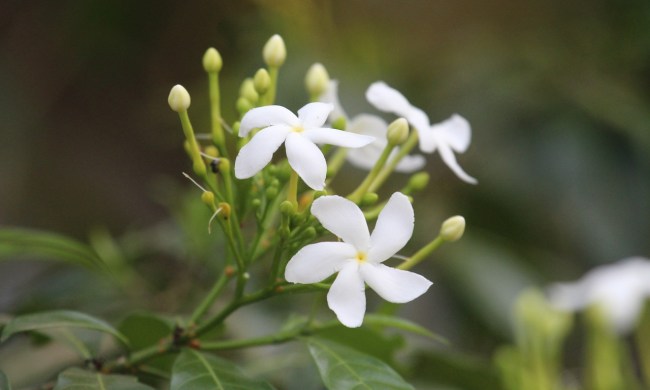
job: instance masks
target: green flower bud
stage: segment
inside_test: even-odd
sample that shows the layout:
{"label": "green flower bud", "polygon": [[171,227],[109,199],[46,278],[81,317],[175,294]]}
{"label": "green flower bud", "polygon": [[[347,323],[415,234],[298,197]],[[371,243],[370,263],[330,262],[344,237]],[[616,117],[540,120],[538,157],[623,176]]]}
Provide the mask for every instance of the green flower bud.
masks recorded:
{"label": "green flower bud", "polygon": [[280,210],[282,214],[287,215],[291,215],[295,213],[295,206],[291,201],[285,200],[287,201],[283,201],[280,205]]}
{"label": "green flower bud", "polygon": [[213,145],[209,145],[204,148],[204,153],[209,156],[212,157],[218,157],[219,155],[218,149],[214,146]]}
{"label": "green flower bud", "polygon": [[311,227],[306,228],[303,234],[304,234],[304,239],[310,241],[317,237],[317,232],[316,230],[313,226],[309,226]]}
{"label": "green flower bud", "polygon": [[336,118],[332,123],[332,128],[340,130],[345,130],[347,123],[346,125],[346,121],[345,117],[341,117],[343,116]]}
{"label": "green flower bud", "polygon": [[260,68],[255,74],[253,80],[255,89],[259,95],[263,95],[269,88],[271,83],[271,79],[269,74],[266,69]]}
{"label": "green flower bud", "polygon": [[387,138],[389,143],[393,145],[400,145],[405,142],[408,137],[409,133],[409,125],[406,119],[402,118],[398,118],[389,125],[387,131]]}
{"label": "green flower bud", "polygon": [[450,242],[457,241],[463,236],[465,228],[465,221],[464,217],[460,216],[453,216],[444,221],[441,227],[440,233],[440,237],[444,240]]}
{"label": "green flower bud", "polygon": [[263,49],[263,57],[266,64],[270,67],[280,67],[284,62],[286,58],[286,47],[284,42],[280,35],[275,34],[268,40]]}
{"label": "green flower bud", "polygon": [[378,195],[375,193],[365,193],[362,197],[359,206],[362,207],[368,206],[372,205],[376,203],[378,199]]}
{"label": "green flower bud", "polygon": [[215,198],[215,196],[213,192],[209,191],[204,191],[201,196],[201,201],[205,204],[209,206],[210,208],[214,208],[215,206],[214,202]]}
{"label": "green flower bud", "polygon": [[232,126],[233,135],[236,137],[237,137],[239,132],[240,127],[240,123],[241,122],[237,121],[233,123]]}
{"label": "green flower bud", "polygon": [[430,177],[428,173],[426,172],[420,172],[415,174],[409,179],[408,186],[411,190],[415,191],[418,191],[424,189],[428,184]]}
{"label": "green flower bud", "polygon": [[253,108],[253,104],[247,99],[245,97],[240,97],[237,101],[236,103],[236,107],[238,111],[242,116],[251,109]]}
{"label": "green flower bud", "polygon": [[272,186],[270,186],[266,188],[266,197],[270,200],[272,200],[276,198],[279,192],[278,187]]}
{"label": "green flower bud", "polygon": [[211,72],[219,72],[222,67],[222,59],[219,53],[216,49],[211,47],[205,53],[203,57],[203,66],[205,71],[210,73]]}
{"label": "green flower bud", "polygon": [[259,95],[255,87],[254,82],[252,78],[246,78],[242,83],[240,89],[240,96],[245,98],[254,105],[258,101]]}
{"label": "green flower bud", "polygon": [[326,69],[323,65],[319,63],[315,63],[308,70],[305,78],[305,82],[306,88],[310,95],[317,98],[323,94],[327,88],[330,78],[328,73]]}
{"label": "green flower bud", "polygon": [[185,111],[189,108],[191,101],[190,96],[188,92],[183,86],[179,85],[175,85],[171,90],[168,98],[168,102],[171,109],[176,112],[180,112]]}

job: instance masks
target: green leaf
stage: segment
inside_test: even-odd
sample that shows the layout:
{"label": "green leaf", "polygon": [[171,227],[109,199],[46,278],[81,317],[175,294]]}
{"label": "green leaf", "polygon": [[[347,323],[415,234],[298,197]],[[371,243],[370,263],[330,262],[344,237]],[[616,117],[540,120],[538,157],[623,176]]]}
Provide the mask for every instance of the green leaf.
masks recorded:
{"label": "green leaf", "polygon": [[153,388],[138,382],[136,377],[120,375],[104,375],[99,373],[87,371],[79,368],[70,368],[61,373],[58,377],[54,390],[153,390]]}
{"label": "green leaf", "polygon": [[88,246],[73,239],[60,235],[36,230],[15,228],[2,228],[0,231],[0,260],[12,260],[19,256],[30,256],[46,260],[56,260],[78,265],[82,265],[94,270],[106,272],[107,267],[103,260],[99,257],[95,251]]}
{"label": "green leaf", "polygon": [[73,311],[61,310],[57,311],[50,311],[28,314],[16,317],[7,324],[3,329],[2,336],[0,342],[3,342],[14,334],[22,332],[65,327],[91,329],[111,334],[128,346],[128,341],[125,336],[104,321],[83,313]]}
{"label": "green leaf", "polygon": [[310,338],[307,343],[311,354],[319,370],[322,379],[326,387],[331,390],[346,389],[387,389],[398,390],[405,389],[411,390],[415,388],[409,384],[396,372],[388,365],[381,360],[336,343],[316,338]]}
{"label": "green leaf", "polygon": [[1,371],[0,372],[0,390],[11,390],[11,385],[8,379],[5,374]]}
{"label": "green leaf", "polygon": [[[171,335],[174,327],[174,321],[150,313],[142,312],[138,312],[129,315],[119,324],[118,329],[130,342],[130,349],[134,351],[142,349],[158,344],[160,340]],[[170,372],[176,356],[173,354],[162,354],[148,361],[146,365],[152,367],[168,372]]]}
{"label": "green leaf", "polygon": [[184,350],[179,356],[174,364],[172,371],[172,377],[170,390],[212,390],[216,389],[223,390],[235,389],[240,390],[244,389],[251,390],[261,389],[266,390],[273,389],[272,386],[265,382],[252,379],[246,376],[238,367],[226,360],[212,355],[203,354],[193,350]]}
{"label": "green leaf", "polygon": [[411,333],[420,335],[447,345],[449,344],[448,340],[442,336],[434,333],[423,327],[410,321],[390,315],[374,314],[367,314],[364,318],[364,325],[384,327],[390,327],[406,331]]}

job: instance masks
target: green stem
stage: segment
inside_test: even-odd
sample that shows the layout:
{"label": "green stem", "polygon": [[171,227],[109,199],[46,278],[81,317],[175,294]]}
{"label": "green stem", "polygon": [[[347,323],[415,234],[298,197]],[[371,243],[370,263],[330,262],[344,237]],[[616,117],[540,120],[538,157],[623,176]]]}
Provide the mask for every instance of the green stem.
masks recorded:
{"label": "green stem", "polygon": [[224,132],[222,126],[222,121],[220,105],[220,97],[219,74],[218,72],[208,72],[209,90],[209,94],[210,100],[212,133],[213,141],[219,150],[221,156],[228,157],[228,154],[225,142]]}
{"label": "green stem", "polygon": [[212,305],[227,282],[228,278],[225,272],[222,272],[221,276],[217,280],[213,287],[197,308],[195,310],[190,318],[189,325],[195,324],[207,311]]}
{"label": "green stem", "polygon": [[330,182],[334,178],[344,164],[347,153],[347,148],[338,148],[334,153],[330,159],[328,166],[328,177]]}
{"label": "green stem", "polygon": [[356,203],[360,202],[364,194],[368,192],[372,184],[382,168],[383,168],[391,152],[395,145],[389,142],[384,149],[373,167],[364,180],[353,193],[348,196],[348,199]]}
{"label": "green stem", "polygon": [[264,99],[262,99],[265,105],[270,105],[274,104],[276,96],[279,67],[269,67],[268,70],[270,78],[270,83],[269,88],[264,95]]}
{"label": "green stem", "polygon": [[417,144],[418,140],[418,136],[416,131],[411,131],[411,132],[408,138],[400,148],[398,152],[394,157],[383,170],[379,173],[374,181],[370,186],[368,190],[370,192],[376,192],[392,173],[395,169],[398,164]]}
{"label": "green stem", "polygon": [[205,164],[200,154],[199,147],[194,134],[193,128],[190,121],[189,116],[187,111],[179,111],[179,116],[184,133],[185,136],[190,148],[190,153],[193,163],[193,169],[195,173],[201,177],[205,178],[207,170],[206,169]]}
{"label": "green stem", "polygon": [[397,268],[403,270],[409,270],[420,262],[425,258],[432,252],[445,242],[439,235],[431,242],[417,252],[413,255],[406,261],[398,266]]}
{"label": "green stem", "polygon": [[298,174],[292,168],[289,180],[288,189],[287,200],[288,200],[297,207],[298,201],[297,203],[298,181]]}

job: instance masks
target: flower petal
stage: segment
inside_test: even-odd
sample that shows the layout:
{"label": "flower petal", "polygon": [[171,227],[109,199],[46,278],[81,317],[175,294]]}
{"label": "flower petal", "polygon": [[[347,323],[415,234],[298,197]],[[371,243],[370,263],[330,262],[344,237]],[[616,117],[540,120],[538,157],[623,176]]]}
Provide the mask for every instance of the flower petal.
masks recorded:
{"label": "flower petal", "polygon": [[396,191],[391,197],[379,215],[375,228],[370,238],[371,242],[371,246],[368,252],[368,261],[375,263],[383,262],[395,254],[404,247],[412,235],[414,226],[414,213],[413,208],[407,196]]}
{"label": "flower petal", "polygon": [[459,153],[464,153],[467,149],[471,141],[471,127],[468,121],[458,114],[453,114],[451,117],[444,121],[430,127],[432,130],[442,136],[447,143],[454,150]]}
{"label": "flower petal", "polygon": [[377,146],[374,142],[371,144],[361,148],[351,149],[347,152],[346,158],[349,163],[358,168],[370,171],[375,164],[382,152],[382,148]]}
{"label": "flower petal", "polygon": [[365,290],[365,286],[358,271],[358,265],[355,261],[342,268],[330,289],[327,296],[328,305],[332,311],[334,311],[337,317],[342,324],[348,327],[358,327],[362,324],[366,306]]}
{"label": "flower petal", "polygon": [[332,111],[334,107],[331,103],[316,102],[312,102],[314,103],[309,103],[298,110],[298,117],[301,123],[305,129],[318,128],[322,126],[325,122]]}
{"label": "flower petal", "polygon": [[386,138],[388,125],[385,120],[378,116],[369,114],[360,114],[349,120],[346,131],[353,133],[371,136],[376,138],[375,142],[381,142],[388,143]]}
{"label": "flower petal", "polygon": [[291,127],[300,124],[298,117],[285,107],[274,105],[270,105],[251,109],[245,114],[240,123],[239,134],[242,137],[246,136],[253,128],[261,128],[273,125],[278,125],[283,124]]}
{"label": "flower petal", "polygon": [[366,251],[370,243],[370,236],[364,215],[358,206],[351,201],[340,196],[334,195],[330,196],[322,196],[314,201],[311,208],[311,212],[320,222],[325,228],[340,238],[345,242],[354,246],[357,250]]}
{"label": "flower petal", "polygon": [[303,135],[314,143],[323,144],[329,144],[343,147],[356,148],[366,146],[375,140],[375,138],[370,136],[362,135],[340,130],[328,128],[313,128],[304,131]]}
{"label": "flower petal", "polygon": [[432,284],[428,279],[418,274],[408,271],[388,267],[382,264],[374,264],[367,262],[360,265],[359,271],[364,281],[379,295],[384,299],[393,303],[404,303],[413,300],[426,292]]}
{"label": "flower petal", "polygon": [[420,109],[414,106],[398,91],[383,82],[376,82],[370,86],[366,93],[366,97],[368,101],[381,111],[390,112],[403,117],[415,127],[418,132],[426,130],[430,127],[430,122],[428,116]]}
{"label": "flower petal", "polygon": [[[424,167],[426,163],[425,157],[421,155],[408,155],[403,157],[397,165],[395,171],[403,173],[410,173],[418,170]],[[395,150],[393,153],[394,154],[398,153]]]}
{"label": "flower petal", "polygon": [[341,242],[321,242],[319,243],[311,244],[304,247],[293,256],[288,263],[285,270],[285,279],[290,282],[306,284],[320,282],[336,272],[340,271],[347,262],[355,258],[357,251],[352,245]]}
{"label": "flower petal", "polygon": [[327,169],[326,161],[322,152],[315,144],[302,135],[292,132],[286,138],[285,146],[287,157],[290,165],[310,188],[317,190],[321,190],[324,188]]}
{"label": "flower petal", "polygon": [[348,117],[341,105],[338,96],[338,80],[329,80],[328,86],[323,94],[319,98],[319,102],[329,103],[333,105],[333,110],[330,112],[329,117],[330,123],[342,117],[347,121]]}
{"label": "flower petal", "polygon": [[235,161],[235,176],[240,179],[245,179],[251,177],[261,170],[271,161],[273,154],[285,140],[291,129],[285,125],[278,125],[276,126],[270,126],[263,129],[254,135],[252,139],[239,151]]}
{"label": "flower petal", "polygon": [[457,162],[454,154],[450,147],[446,144],[441,142],[438,145],[438,150],[442,159],[449,168],[462,180],[468,183],[473,184],[477,184],[478,182],[476,179],[468,175],[460,166]]}

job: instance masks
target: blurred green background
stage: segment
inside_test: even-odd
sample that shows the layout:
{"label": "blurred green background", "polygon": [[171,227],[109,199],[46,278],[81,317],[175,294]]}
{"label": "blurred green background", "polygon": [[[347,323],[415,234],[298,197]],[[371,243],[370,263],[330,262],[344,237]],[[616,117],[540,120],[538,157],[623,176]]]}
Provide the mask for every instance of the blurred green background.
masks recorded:
{"label": "blurred green background", "polygon": [[[340,83],[341,99],[349,114],[374,111],[364,99],[365,88],[380,79],[401,91],[436,122],[458,112],[472,123],[473,137],[469,151],[457,158],[465,170],[480,181],[476,187],[459,181],[435,154],[428,159],[429,189],[415,196],[416,235],[406,251],[411,253],[430,240],[444,218],[459,213],[467,218],[467,234],[460,242],[444,247],[417,269],[435,283],[427,295],[402,308],[404,315],[449,338],[450,347],[430,346],[488,359],[496,346],[510,338],[508,311],[521,287],[575,279],[592,266],[635,255],[650,256],[650,4],[647,0],[537,1],[292,0],[238,1],[5,1],[0,3],[0,224],[50,230],[86,240],[111,244],[111,237],[139,256],[139,273],[156,297],[148,307],[177,309],[201,272],[182,272],[184,255],[214,249],[213,238],[189,235],[178,210],[198,193],[179,173],[190,168],[182,149],[182,130],[166,102],[170,87],[179,82],[188,88],[193,98],[190,114],[198,130],[208,128],[207,87],[200,60],[206,48],[216,46],[223,58],[224,117],[235,119],[234,103],[240,81],[262,65],[261,48],[271,34],[281,33],[288,47],[288,59],[280,75],[279,103],[296,110],[307,100],[302,76],[312,62],[321,62]],[[0,313],[22,311],[28,308],[88,306],[93,313],[136,304],[137,300],[97,308],[94,299],[106,293],[99,287],[80,297],[64,289],[86,277],[69,269],[10,261],[0,265]],[[138,251],[144,241],[165,242],[155,251]],[[385,188],[397,190],[405,178],[399,177]],[[206,215],[200,204],[196,209],[202,225]],[[173,235],[180,224],[186,236]],[[359,178],[361,173],[349,167],[350,175]],[[204,236],[204,224],[193,230]]]}

